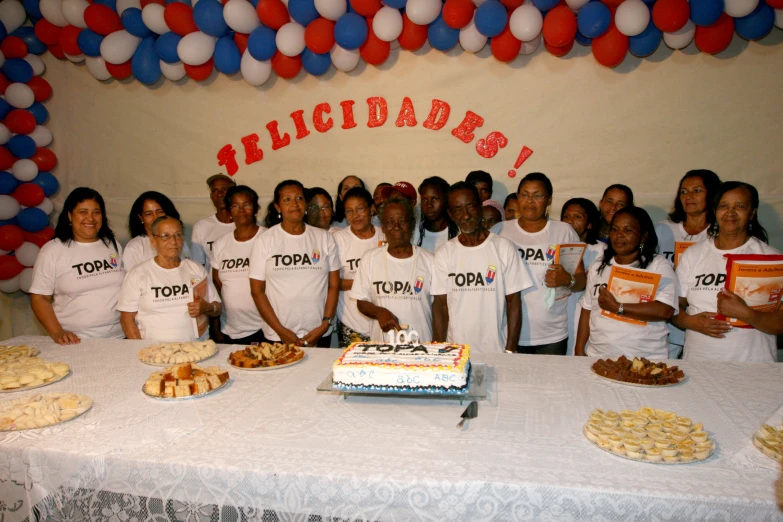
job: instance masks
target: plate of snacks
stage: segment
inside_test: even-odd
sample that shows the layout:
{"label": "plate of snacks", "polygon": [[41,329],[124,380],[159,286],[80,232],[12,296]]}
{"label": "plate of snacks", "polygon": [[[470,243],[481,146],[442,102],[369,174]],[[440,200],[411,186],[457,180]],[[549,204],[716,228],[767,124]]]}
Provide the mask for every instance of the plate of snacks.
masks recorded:
{"label": "plate of snacks", "polygon": [[4,363],[21,358],[35,357],[40,354],[40,350],[36,347],[24,345],[0,345],[0,363]]}
{"label": "plate of snacks", "polygon": [[674,465],[691,463],[706,460],[714,453],[716,445],[700,423],[693,423],[690,418],[679,416],[673,412],[644,407],[636,411],[624,410],[620,412],[597,410],[592,411],[583,431],[586,438],[597,447],[616,456],[645,463]]}
{"label": "plate of snacks", "polygon": [[660,361],[651,361],[645,358],[635,358],[631,360],[622,355],[616,361],[611,359],[600,359],[591,365],[592,371],[599,377],[626,385],[646,387],[661,387],[674,386],[685,381],[686,377],[683,371],[676,366],[672,366]]}
{"label": "plate of snacks", "polygon": [[216,366],[202,368],[196,364],[184,363],[152,373],[143,386],[142,391],[148,396],[155,399],[172,401],[198,398],[212,393],[224,387],[230,378],[228,371]]}
{"label": "plate of snacks", "polygon": [[769,457],[779,462],[783,462],[783,425],[775,426],[764,424],[757,431],[753,437],[753,445],[763,453]]}
{"label": "plate of snacks", "polygon": [[84,395],[68,393],[48,393],[46,394],[39,394],[0,403],[0,431],[15,431],[41,428],[51,426],[74,419],[89,410],[93,403],[92,399]]}
{"label": "plate of snacks", "polygon": [[149,365],[156,366],[165,367],[176,364],[200,362],[210,358],[216,354],[218,350],[216,344],[211,340],[203,342],[171,343],[157,344],[143,348],[138,353],[138,359],[142,362]]}
{"label": "plate of snacks", "polygon": [[21,357],[0,364],[0,393],[6,393],[30,390],[56,383],[70,374],[70,368],[68,364],[61,362],[53,362],[35,357]]}
{"label": "plate of snacks", "polygon": [[228,361],[233,367],[244,370],[261,371],[278,369],[293,365],[303,361],[306,356],[305,352],[300,348],[293,344],[271,343],[262,343],[261,345],[255,346],[248,346],[242,350],[236,351],[230,354]]}

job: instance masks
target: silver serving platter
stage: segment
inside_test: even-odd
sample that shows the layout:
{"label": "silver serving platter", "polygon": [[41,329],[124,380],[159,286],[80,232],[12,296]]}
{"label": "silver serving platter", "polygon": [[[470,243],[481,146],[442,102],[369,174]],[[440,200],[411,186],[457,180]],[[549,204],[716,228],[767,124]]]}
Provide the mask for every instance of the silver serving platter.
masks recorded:
{"label": "silver serving platter", "polygon": [[192,395],[184,397],[171,397],[157,396],[148,394],[145,390],[145,385],[142,385],[141,390],[144,395],[152,399],[158,400],[166,402],[172,402],[183,401],[205,397],[225,388],[231,381],[230,377],[227,381],[220,386],[209,391],[204,393]]}
{"label": "silver serving platter", "polygon": [[67,377],[71,374],[71,370],[69,369],[68,373],[54,380],[47,382],[34,386],[29,386],[12,389],[8,389],[0,390],[0,393],[11,393],[32,390],[40,388],[54,384],[61,381]]}
{"label": "silver serving platter", "polygon": [[137,359],[141,362],[147,365],[155,367],[168,367],[175,366],[181,364],[198,364],[204,361],[206,361],[212,358],[218,354],[220,350],[216,350],[214,353],[205,358],[193,361],[177,362],[162,363],[148,362],[143,360],[137,356]]}
{"label": "silver serving platter", "polygon": [[302,358],[298,360],[293,362],[280,365],[263,367],[264,366],[260,366],[255,368],[250,368],[237,366],[233,365],[229,359],[227,359],[229,365],[233,368],[244,371],[269,371],[276,370],[292,366],[300,363],[307,359],[307,355],[306,353]]}
{"label": "silver serving platter", "polygon": [[657,462],[652,462],[645,459],[636,459],[615,453],[609,449],[604,448],[589,439],[586,434],[587,429],[585,425],[583,428],[583,435],[585,435],[585,439],[599,449],[616,457],[640,463],[658,465],[670,465],[668,466],[691,464],[704,462],[710,458],[714,453],[716,449],[716,444],[714,440],[709,454],[706,458],[701,460],[695,459],[688,462],[667,462],[663,461]]}
{"label": "silver serving platter", "polygon": [[676,383],[666,384],[657,384],[649,385],[645,384],[633,383],[622,381],[603,376],[595,372],[591,365],[591,372],[598,377],[603,380],[618,384],[629,386],[645,388],[651,389],[662,388],[666,388],[680,385],[686,382],[689,378],[686,373],[683,379]]}
{"label": "silver serving platter", "polygon": [[[60,425],[71,421],[78,418],[91,409],[93,405],[93,401],[90,397],[80,394],[74,394],[84,399],[89,400],[89,405],[85,408],[77,413],[73,418],[44,426],[18,429],[19,428],[12,427],[0,429],[0,433],[4,432],[23,431],[38,429],[42,429]],[[10,409],[18,403],[23,403],[30,399],[30,397],[26,397],[24,398],[14,399],[0,404],[0,414],[1,416],[3,411]]]}

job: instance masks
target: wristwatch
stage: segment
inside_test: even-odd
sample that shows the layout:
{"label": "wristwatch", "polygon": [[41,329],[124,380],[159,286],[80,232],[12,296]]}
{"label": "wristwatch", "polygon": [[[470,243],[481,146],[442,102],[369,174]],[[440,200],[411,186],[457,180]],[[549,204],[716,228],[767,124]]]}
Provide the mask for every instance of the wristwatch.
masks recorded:
{"label": "wristwatch", "polygon": [[617,313],[619,315],[623,315],[624,313],[624,307],[623,303],[620,303],[619,306]]}
{"label": "wristwatch", "polygon": [[322,322],[324,321],[328,322],[329,326],[334,326],[334,322],[335,320],[334,316],[330,317],[323,316],[325,317],[322,318]]}
{"label": "wristwatch", "polygon": [[570,282],[567,287],[570,289],[574,286],[576,282],[575,276],[576,275],[572,274],[570,276]]}

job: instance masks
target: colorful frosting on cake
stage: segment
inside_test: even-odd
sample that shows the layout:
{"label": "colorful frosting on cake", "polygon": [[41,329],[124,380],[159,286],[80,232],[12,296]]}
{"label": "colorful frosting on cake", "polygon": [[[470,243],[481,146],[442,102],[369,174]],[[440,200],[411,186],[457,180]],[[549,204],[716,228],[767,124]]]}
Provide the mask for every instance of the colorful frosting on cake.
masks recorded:
{"label": "colorful frosting on cake", "polygon": [[333,388],[354,391],[385,391],[442,394],[455,394],[464,393],[468,385],[470,369],[470,346],[444,343],[404,344],[393,345],[374,342],[361,342],[352,344],[333,365]]}

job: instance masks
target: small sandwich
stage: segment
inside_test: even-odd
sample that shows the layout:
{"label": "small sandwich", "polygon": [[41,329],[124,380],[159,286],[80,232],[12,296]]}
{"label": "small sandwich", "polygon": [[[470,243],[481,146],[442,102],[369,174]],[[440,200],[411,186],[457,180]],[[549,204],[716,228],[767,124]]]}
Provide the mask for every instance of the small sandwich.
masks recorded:
{"label": "small sandwich", "polygon": [[175,397],[186,397],[192,395],[191,388],[189,384],[179,384],[174,387],[174,393]]}
{"label": "small sandwich", "polygon": [[216,375],[212,374],[208,374],[207,377],[206,377],[211,388],[212,389],[216,389],[222,386],[222,382],[220,380]]}
{"label": "small sandwich", "polygon": [[207,377],[202,375],[203,376],[197,376],[194,381],[195,387],[194,394],[200,394],[207,393],[211,388]]}
{"label": "small sandwich", "polygon": [[171,370],[171,373],[175,378],[180,379],[190,379],[192,376],[192,365],[189,363],[185,363],[174,366]]}
{"label": "small sandwich", "polygon": [[165,386],[163,378],[150,376],[152,377],[148,378],[145,384],[145,392],[150,395],[157,396],[163,395],[164,390]]}

